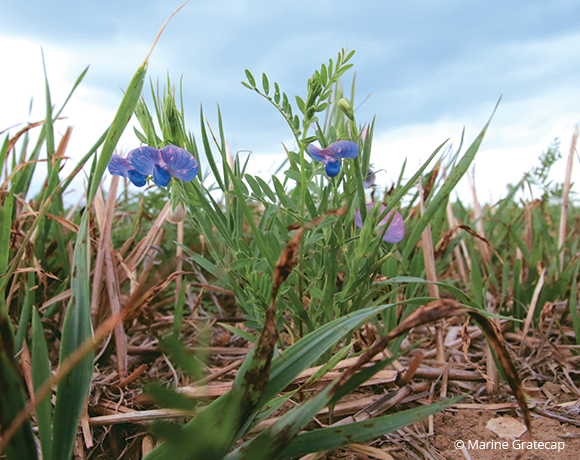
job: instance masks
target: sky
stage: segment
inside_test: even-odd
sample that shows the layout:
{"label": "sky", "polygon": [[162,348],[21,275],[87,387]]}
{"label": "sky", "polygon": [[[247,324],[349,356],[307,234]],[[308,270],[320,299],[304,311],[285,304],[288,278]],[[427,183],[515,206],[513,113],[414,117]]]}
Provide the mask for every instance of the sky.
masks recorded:
{"label": "sky", "polygon": [[[212,126],[217,128],[217,103],[221,109],[226,137],[232,151],[251,151],[250,172],[268,175],[284,158],[283,144],[293,148],[292,136],[284,120],[267,101],[240,84],[247,68],[259,79],[263,71],[289,95],[305,95],[308,77],[343,48],[354,49],[353,68],[343,76],[344,87],[349,89],[356,71],[356,115],[358,123],[367,123],[377,116],[371,161],[381,171],[376,183],[387,186],[398,177],[402,163],[407,157],[408,178],[445,139],[458,146],[463,128],[468,146],[488,121],[500,96],[501,100],[475,162],[475,179],[480,201],[495,201],[506,194],[506,183],[516,183],[555,138],[559,138],[564,158],[554,167],[552,179],[562,182],[574,127],[580,120],[580,2],[571,0],[474,1],[438,0],[396,2],[383,0],[335,1],[192,0],[171,20],[151,56],[148,76],[163,83],[168,74],[174,83],[182,77],[187,128],[199,138],[199,105]],[[76,1],[0,1],[0,132],[17,124],[44,119],[44,81],[41,52],[42,48],[53,101],[59,108],[81,72],[90,65],[88,73],[64,111],[66,118],[56,126],[59,134],[74,126],[67,154],[74,159],[81,158],[110,124],[128,83],[145,58],[160,27],[182,1],[157,0],[80,2]],[[126,131],[119,146],[127,151],[140,145],[130,130]],[[457,190],[462,200],[471,199],[466,180]],[[578,183],[580,168],[575,159],[573,178]],[[14,134],[23,124],[10,129]]]}

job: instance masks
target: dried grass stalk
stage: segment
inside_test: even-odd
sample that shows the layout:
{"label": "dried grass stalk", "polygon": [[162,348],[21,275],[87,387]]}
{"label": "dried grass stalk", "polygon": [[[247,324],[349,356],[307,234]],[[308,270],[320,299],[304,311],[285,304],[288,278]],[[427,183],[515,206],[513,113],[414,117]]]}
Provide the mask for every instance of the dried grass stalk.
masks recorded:
{"label": "dried grass stalk", "polygon": [[576,125],[573,133],[572,140],[567,162],[566,173],[563,192],[563,197],[559,231],[559,236],[558,249],[560,253],[560,271],[562,272],[564,268],[564,253],[563,248],[566,232],[567,213],[569,204],[569,197],[571,181],[571,177],[575,148],[578,136],[578,125]]}

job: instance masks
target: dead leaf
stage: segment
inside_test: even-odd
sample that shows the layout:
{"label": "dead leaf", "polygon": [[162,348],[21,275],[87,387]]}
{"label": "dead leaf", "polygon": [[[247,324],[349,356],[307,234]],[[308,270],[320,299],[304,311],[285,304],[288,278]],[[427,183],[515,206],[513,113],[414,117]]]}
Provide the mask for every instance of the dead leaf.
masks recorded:
{"label": "dead leaf", "polygon": [[420,307],[412,313],[394,329],[360,356],[356,364],[345,371],[341,379],[336,383],[331,391],[334,394],[357,372],[376,355],[384,350],[390,341],[416,327],[461,314],[468,314],[477,322],[485,334],[491,347],[518,402],[525,422],[531,435],[531,415],[527,403],[521,380],[512,362],[508,352],[501,332],[494,322],[478,310],[463,306],[451,299],[440,299]]}
{"label": "dead leaf", "polygon": [[489,420],[486,425],[486,428],[492,431],[497,434],[501,438],[517,438],[526,432],[526,426],[513,418],[508,416],[499,417]]}

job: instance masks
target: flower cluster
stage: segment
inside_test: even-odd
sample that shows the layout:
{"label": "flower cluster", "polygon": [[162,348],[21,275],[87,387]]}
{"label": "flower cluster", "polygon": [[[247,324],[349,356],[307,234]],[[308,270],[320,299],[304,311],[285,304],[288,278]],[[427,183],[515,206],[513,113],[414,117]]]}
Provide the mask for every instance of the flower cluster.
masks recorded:
{"label": "flower cluster", "polygon": [[[146,184],[148,176],[152,176],[155,184],[160,187],[166,187],[172,177],[188,182],[192,181],[197,175],[199,168],[197,161],[193,155],[186,150],[173,145],[168,145],[160,150],[146,146],[140,147],[130,151],[125,159],[117,154],[112,155],[108,168],[110,174],[117,175],[127,178],[137,187],[142,187]],[[337,177],[341,167],[341,159],[354,158],[359,154],[359,147],[354,141],[336,141],[322,150],[313,144],[309,144],[308,149],[309,154],[316,160],[324,163],[326,172],[329,177]],[[400,213],[396,212],[383,238],[386,243],[398,243],[403,239],[405,231],[404,221]],[[371,187],[375,178],[373,171],[369,169],[365,182],[365,187]],[[360,209],[355,212],[355,223],[361,230],[363,226]],[[391,218],[394,211],[390,211],[377,227],[384,226]],[[184,219],[185,209],[181,206],[178,222]],[[371,210],[377,203],[367,203],[367,213]],[[386,207],[381,204],[381,214]]]}
{"label": "flower cluster", "polygon": [[184,149],[173,145],[168,145],[160,150],[146,146],[137,148],[129,152],[126,158],[122,158],[117,154],[112,155],[108,168],[111,175],[118,175],[127,178],[137,187],[141,187],[145,185],[148,176],[153,176],[153,180],[156,185],[160,187],[166,187],[173,176],[174,177],[188,183],[192,181],[197,175],[199,168],[197,161],[193,155]]}
{"label": "flower cluster", "polygon": [[340,159],[347,158],[351,159],[356,158],[360,150],[356,142],[343,140],[335,142],[328,146],[327,148],[321,149],[313,144],[308,144],[308,153],[316,160],[324,163],[325,165],[326,174],[331,178],[337,176],[340,171],[341,165]]}
{"label": "flower cluster", "polygon": [[[405,227],[403,218],[399,212],[395,212],[395,214],[383,237],[383,241],[390,243],[398,243],[403,239],[405,232]],[[363,228],[363,224],[360,209],[355,212],[355,224],[361,229]],[[393,213],[392,210],[387,213],[386,217],[380,221],[377,227],[383,226],[388,223]],[[374,206],[379,203],[370,202],[372,203],[367,203],[367,213],[371,211]],[[381,203],[381,213],[385,211],[385,206]]]}

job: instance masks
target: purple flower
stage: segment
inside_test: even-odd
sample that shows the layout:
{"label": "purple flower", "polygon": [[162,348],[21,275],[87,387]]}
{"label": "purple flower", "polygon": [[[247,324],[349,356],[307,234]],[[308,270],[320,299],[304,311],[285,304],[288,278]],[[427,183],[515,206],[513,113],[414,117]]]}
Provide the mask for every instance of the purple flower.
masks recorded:
{"label": "purple flower", "polygon": [[375,183],[375,173],[370,167],[367,172],[367,177],[363,180],[363,184],[364,188],[371,188]]}
{"label": "purple flower", "polygon": [[309,154],[316,160],[324,163],[325,165],[326,174],[330,177],[335,177],[339,173],[341,165],[340,158],[355,158],[359,152],[359,147],[354,141],[338,141],[333,143],[323,150],[313,144],[309,144],[308,149]]}
{"label": "purple flower", "polygon": [[139,185],[129,176],[132,182],[139,186],[145,185],[145,177],[152,175],[155,184],[161,187],[166,187],[173,176],[174,177],[188,183],[192,181],[197,175],[199,168],[195,157],[185,150],[173,145],[169,145],[160,150],[151,147],[145,146],[130,151],[126,159],[116,158],[112,158],[109,168],[110,174],[116,174],[123,175],[122,172],[127,170],[127,174],[134,170],[133,176],[137,174],[142,180]]}
{"label": "purple flower", "polygon": [[[398,243],[404,238],[405,229],[404,220],[399,212],[396,212],[382,240],[388,243]],[[360,209],[355,212],[355,224],[362,230],[363,226]],[[390,219],[393,212],[392,210],[387,213],[386,217],[379,222],[378,227],[384,226]],[[377,203],[372,202],[367,204],[367,212],[368,214]],[[381,213],[385,211],[385,206],[381,203]],[[382,232],[382,229],[378,230]]]}
{"label": "purple flower", "polygon": [[142,174],[137,171],[131,164],[128,158],[123,158],[117,154],[113,154],[109,163],[108,168],[110,175],[116,175],[121,176],[130,180],[135,186],[139,187],[143,187],[146,183],[146,177]]}

